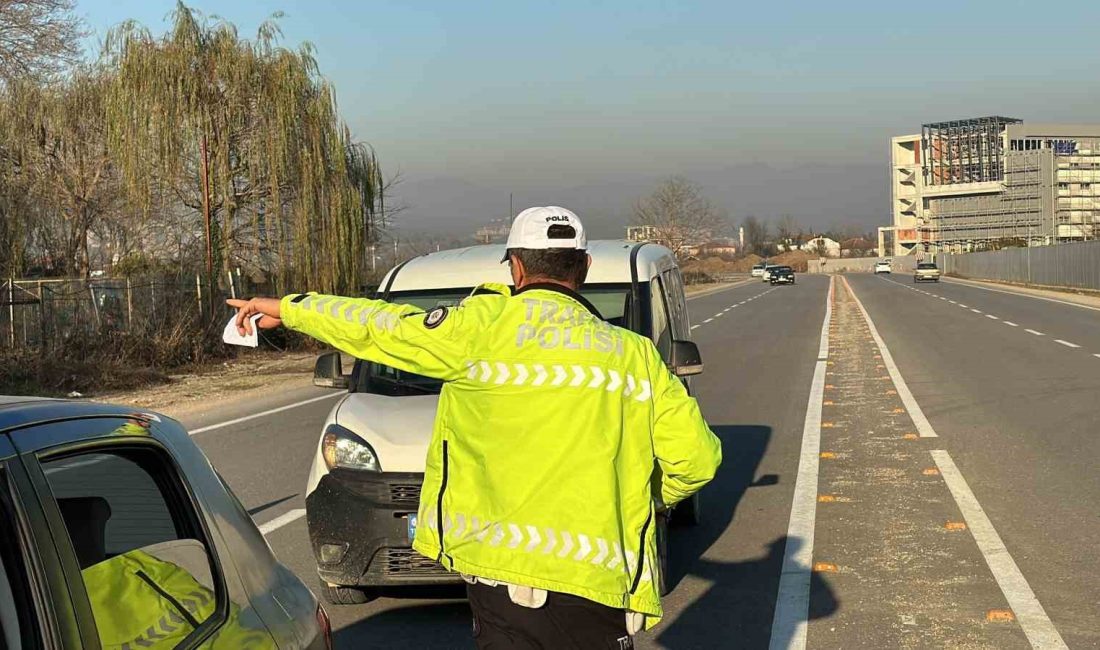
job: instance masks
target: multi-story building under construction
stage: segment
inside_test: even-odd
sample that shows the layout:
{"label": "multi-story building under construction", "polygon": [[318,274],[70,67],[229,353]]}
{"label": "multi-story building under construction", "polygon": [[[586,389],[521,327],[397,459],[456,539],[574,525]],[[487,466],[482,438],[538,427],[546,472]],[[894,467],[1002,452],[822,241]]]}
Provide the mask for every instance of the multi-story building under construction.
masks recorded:
{"label": "multi-story building under construction", "polygon": [[920,134],[891,138],[891,192],[893,227],[880,229],[880,249],[884,230],[894,230],[893,255],[903,255],[918,251],[983,249],[1007,240],[1037,245],[1100,237],[1100,125],[1025,123],[1017,119],[996,116],[925,124]]}

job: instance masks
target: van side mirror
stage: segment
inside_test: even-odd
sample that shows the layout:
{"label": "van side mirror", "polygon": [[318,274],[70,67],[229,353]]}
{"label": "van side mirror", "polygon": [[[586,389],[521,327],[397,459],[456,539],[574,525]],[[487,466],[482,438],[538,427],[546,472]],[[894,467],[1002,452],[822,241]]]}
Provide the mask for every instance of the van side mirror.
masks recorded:
{"label": "van side mirror", "polygon": [[321,354],[316,360],[313,379],[313,386],[332,388],[347,389],[349,384],[349,377],[343,373],[341,356],[338,351],[330,351]]}
{"label": "van side mirror", "polygon": [[701,374],[703,370],[703,364],[698,347],[694,342],[675,340],[672,344],[670,365],[674,374],[679,377],[684,377]]}

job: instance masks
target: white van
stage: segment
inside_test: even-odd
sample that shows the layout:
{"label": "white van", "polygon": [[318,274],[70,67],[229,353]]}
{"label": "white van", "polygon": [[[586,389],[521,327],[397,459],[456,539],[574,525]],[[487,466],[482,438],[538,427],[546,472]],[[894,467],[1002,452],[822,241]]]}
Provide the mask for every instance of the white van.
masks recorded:
{"label": "white van", "polygon": [[[411,549],[421,486],[442,382],[375,363],[357,361],[350,375],[343,375],[338,352],[328,352],[318,358],[314,384],[348,389],[349,393],[336,404],[326,419],[306,488],[307,522],[324,597],[333,604],[366,602],[371,587],[458,582],[460,577]],[[594,259],[581,293],[609,322],[651,338],[666,361],[685,354],[701,363],[690,337],[691,330],[681,274],[671,251],[655,244],[618,241],[592,241],[587,251]],[[456,305],[484,282],[512,283],[508,266],[500,262],[505,250],[503,245],[487,245],[439,252],[412,259],[388,272],[380,285],[379,298],[429,309],[439,305]],[[700,520],[699,494],[676,507],[673,521],[694,524]],[[658,540],[662,578],[665,573],[668,516],[659,517]],[[342,446],[341,454],[324,454],[326,447]]]}

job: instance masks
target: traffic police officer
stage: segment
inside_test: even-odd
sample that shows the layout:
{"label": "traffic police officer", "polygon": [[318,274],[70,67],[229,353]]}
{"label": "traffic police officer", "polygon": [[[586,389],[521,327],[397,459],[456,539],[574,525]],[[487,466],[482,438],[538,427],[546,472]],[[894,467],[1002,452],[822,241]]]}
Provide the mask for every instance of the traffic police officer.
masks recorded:
{"label": "traffic police officer", "polygon": [[251,333],[250,316],[261,313],[260,328],[283,325],[316,338],[355,357],[444,381],[427,461],[414,549],[466,577],[477,643],[482,648],[630,648],[634,632],[655,625],[661,616],[656,548],[657,511],[691,496],[713,477],[721,459],[721,446],[681,381],[671,374],[650,339],[607,323],[578,291],[591,263],[583,226],[573,212],[554,206],[529,208],[515,217],[506,248],[514,286],[483,284],[458,306],[428,310],[376,300],[299,293],[277,299],[232,300],[241,334]]}

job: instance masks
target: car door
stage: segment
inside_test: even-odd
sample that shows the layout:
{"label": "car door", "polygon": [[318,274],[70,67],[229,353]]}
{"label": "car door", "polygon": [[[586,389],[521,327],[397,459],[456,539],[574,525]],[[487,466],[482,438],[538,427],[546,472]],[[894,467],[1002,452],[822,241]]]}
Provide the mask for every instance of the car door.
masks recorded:
{"label": "car door", "polygon": [[[78,647],[81,641],[77,624],[72,616],[63,572],[57,564],[50,540],[25,472],[8,437],[0,432],[0,648],[23,648]],[[52,586],[49,579],[51,575],[54,579]]]}
{"label": "car door", "polygon": [[199,501],[172,453],[147,431],[152,421],[143,418],[91,417],[26,427],[10,433],[53,538],[72,599],[72,609],[81,629],[81,647],[182,648],[276,647],[266,628],[252,616],[241,616],[248,603],[229,598],[225,572]]}

